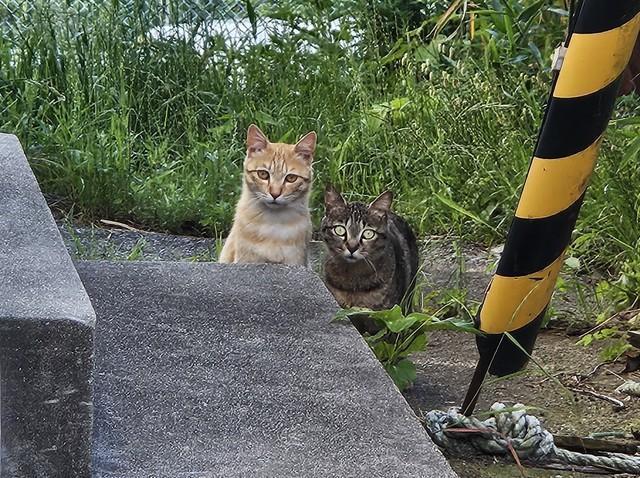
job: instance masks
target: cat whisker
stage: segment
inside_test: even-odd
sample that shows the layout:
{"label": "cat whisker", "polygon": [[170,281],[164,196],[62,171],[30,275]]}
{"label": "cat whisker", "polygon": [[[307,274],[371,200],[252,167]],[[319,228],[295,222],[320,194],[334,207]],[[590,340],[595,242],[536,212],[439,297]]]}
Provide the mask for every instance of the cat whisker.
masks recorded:
{"label": "cat whisker", "polygon": [[325,265],[331,264],[334,260],[335,261],[339,259],[339,256],[337,255],[332,255],[329,259],[325,260]]}
{"label": "cat whisker", "polygon": [[374,273],[377,281],[378,279],[378,272],[373,263],[365,256],[363,256],[363,258],[366,264],[370,266]]}

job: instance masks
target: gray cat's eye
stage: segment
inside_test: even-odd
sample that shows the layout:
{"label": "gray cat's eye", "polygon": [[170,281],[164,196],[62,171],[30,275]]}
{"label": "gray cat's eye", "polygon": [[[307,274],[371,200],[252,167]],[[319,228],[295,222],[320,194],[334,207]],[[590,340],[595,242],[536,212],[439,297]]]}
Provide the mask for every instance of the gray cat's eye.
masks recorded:
{"label": "gray cat's eye", "polygon": [[374,238],[376,236],[376,232],[374,230],[370,229],[365,229],[362,233],[362,238],[366,240],[370,240]]}
{"label": "gray cat's eye", "polygon": [[341,225],[338,225],[333,228],[333,231],[337,236],[344,237],[346,236],[346,229],[345,227]]}

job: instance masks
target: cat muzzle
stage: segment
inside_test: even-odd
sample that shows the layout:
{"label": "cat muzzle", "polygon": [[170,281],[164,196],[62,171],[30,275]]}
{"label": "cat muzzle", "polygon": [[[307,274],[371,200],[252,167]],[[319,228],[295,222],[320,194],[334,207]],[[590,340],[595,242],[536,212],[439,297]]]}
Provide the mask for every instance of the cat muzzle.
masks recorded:
{"label": "cat muzzle", "polygon": [[271,199],[267,198],[263,200],[264,204],[271,208],[278,208],[282,207],[286,205],[286,202],[282,201],[278,201],[277,199]]}

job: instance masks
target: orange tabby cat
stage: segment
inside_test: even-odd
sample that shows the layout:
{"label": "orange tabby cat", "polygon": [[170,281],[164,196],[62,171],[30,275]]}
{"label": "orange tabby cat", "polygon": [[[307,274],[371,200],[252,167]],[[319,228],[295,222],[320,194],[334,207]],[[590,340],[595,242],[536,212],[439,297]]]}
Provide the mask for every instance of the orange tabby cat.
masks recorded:
{"label": "orange tabby cat", "polygon": [[271,143],[257,126],[250,125],[247,135],[247,153],[244,165],[244,176],[242,193],[237,205],[233,226],[222,250],[219,261],[225,263],[275,263],[307,265],[307,249],[311,234],[311,223],[308,204],[312,178],[312,163],[316,145],[316,132],[309,132],[297,144]]}

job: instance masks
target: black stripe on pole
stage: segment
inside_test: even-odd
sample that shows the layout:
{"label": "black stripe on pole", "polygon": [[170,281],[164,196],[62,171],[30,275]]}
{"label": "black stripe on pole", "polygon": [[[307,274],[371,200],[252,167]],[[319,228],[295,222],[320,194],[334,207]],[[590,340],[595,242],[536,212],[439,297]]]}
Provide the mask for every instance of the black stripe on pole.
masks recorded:
{"label": "black stripe on pole", "polygon": [[566,248],[570,241],[572,232],[578,217],[579,211],[584,198],[584,192],[581,197],[565,210],[545,218],[528,219],[515,217],[511,225],[502,255],[499,262],[496,274],[506,277],[521,277],[541,271],[557,260]]}
{"label": "black stripe on pole", "polygon": [[621,76],[606,87],[592,94],[575,98],[552,98],[548,107],[547,119],[535,152],[536,157],[544,159],[559,159],[575,154],[585,149],[596,141],[606,129],[618,92]]}
{"label": "black stripe on pole", "polygon": [[640,0],[589,0],[589,9],[580,15],[575,25],[574,33],[584,34],[599,33],[617,28],[631,20],[640,10]]}
{"label": "black stripe on pole", "polygon": [[[486,374],[490,373],[497,376],[504,377],[524,368],[527,363],[535,345],[536,339],[546,313],[546,308],[530,323],[516,331],[510,333],[511,337],[519,343],[520,347],[512,342],[510,338],[503,334],[492,334],[476,337],[477,346],[479,353],[479,359],[471,382],[461,408],[462,413],[466,416],[470,416],[475,408]],[[527,351],[527,354],[523,354],[520,346]]]}
{"label": "black stripe on pole", "polygon": [[516,330],[509,333],[527,353],[526,354],[504,334],[489,334],[482,336],[477,336],[476,340],[477,346],[480,356],[485,357],[493,357],[488,370],[492,375],[501,376],[505,376],[520,370],[526,365],[533,350],[537,338],[538,332],[542,324],[547,308],[545,308],[537,317],[526,325]]}

